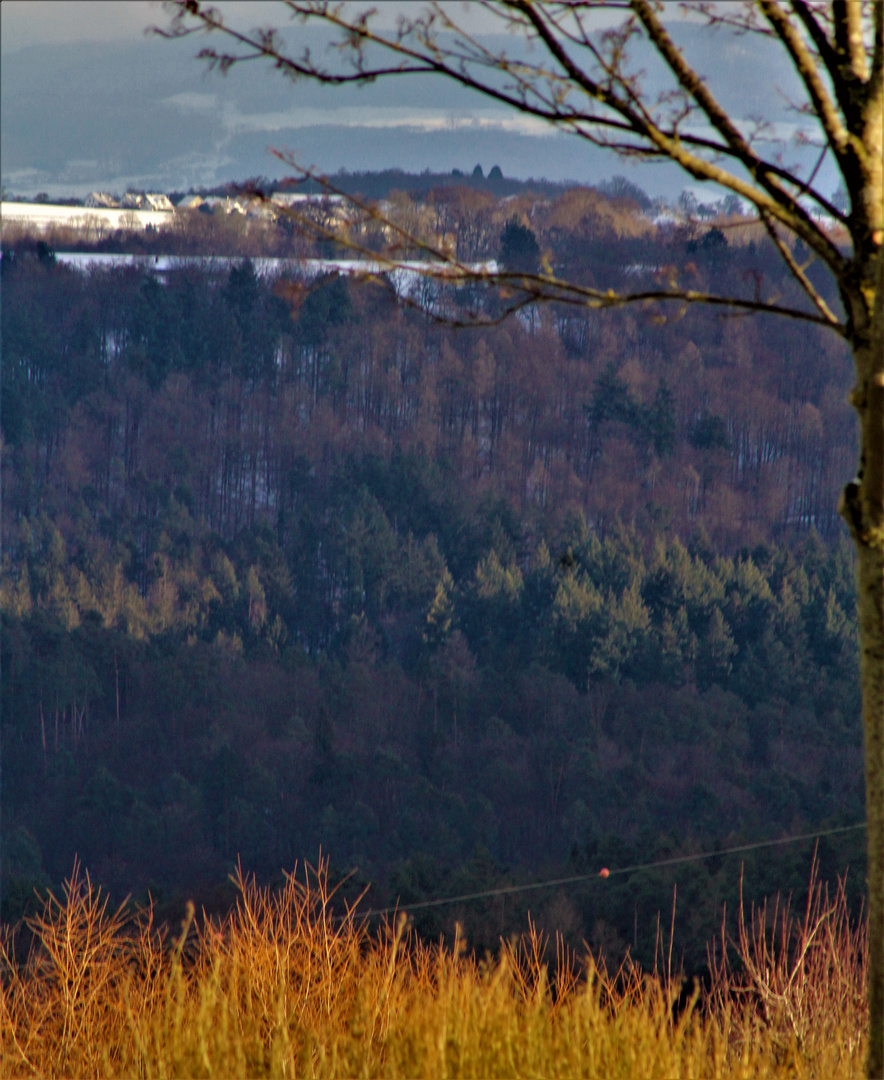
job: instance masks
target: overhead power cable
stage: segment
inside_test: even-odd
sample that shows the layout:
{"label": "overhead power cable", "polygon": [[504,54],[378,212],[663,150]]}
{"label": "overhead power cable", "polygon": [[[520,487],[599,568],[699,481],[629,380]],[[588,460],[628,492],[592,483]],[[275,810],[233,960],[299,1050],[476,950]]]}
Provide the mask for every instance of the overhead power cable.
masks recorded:
{"label": "overhead power cable", "polygon": [[598,871],[526,884],[509,886],[423,901],[354,913],[359,917],[366,919],[422,910],[459,903],[466,903],[489,898],[576,884],[598,879],[606,879],[619,875],[633,874],[641,871],[673,866],[778,846],[791,844],[859,831],[866,828],[866,821],[854,825],[837,827],[826,830],[740,845],[724,849],[663,859],[611,869],[604,867]]}

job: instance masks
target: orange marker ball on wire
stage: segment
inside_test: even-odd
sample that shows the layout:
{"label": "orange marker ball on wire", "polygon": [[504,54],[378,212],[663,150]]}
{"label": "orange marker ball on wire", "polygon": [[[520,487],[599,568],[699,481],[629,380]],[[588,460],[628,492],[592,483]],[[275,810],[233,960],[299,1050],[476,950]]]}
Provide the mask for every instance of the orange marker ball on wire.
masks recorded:
{"label": "orange marker ball on wire", "polygon": [[609,868],[602,868],[599,873],[599,877],[605,878],[609,877],[610,873]]}

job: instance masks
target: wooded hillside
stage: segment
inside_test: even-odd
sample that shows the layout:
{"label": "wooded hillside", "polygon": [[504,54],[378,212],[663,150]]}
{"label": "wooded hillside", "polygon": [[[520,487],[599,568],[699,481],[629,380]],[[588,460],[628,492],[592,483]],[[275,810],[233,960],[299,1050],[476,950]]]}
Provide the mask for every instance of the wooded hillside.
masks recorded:
{"label": "wooded hillside", "polygon": [[[7,916],[19,909],[33,882],[59,881],[77,851],[98,878],[120,892],[150,888],[170,897],[220,881],[235,859],[268,878],[322,846],[338,867],[380,883],[379,897],[414,899],[543,869],[641,861],[669,851],[861,819],[862,770],[853,561],[834,507],[856,455],[848,353],[816,328],[767,317],[724,317],[709,310],[597,312],[535,307],[497,327],[458,332],[397,301],[384,286],[330,275],[305,288],[295,279],[261,280],[247,259],[226,271],[192,268],[160,276],[128,267],[82,274],[55,263],[50,247],[23,240],[4,249],[2,268],[4,883]],[[390,199],[391,212],[449,237],[461,258],[546,259],[574,279],[626,281],[676,273],[698,283],[793,291],[770,244],[735,217],[706,227],[654,226],[631,203],[581,189],[543,200],[453,189]],[[669,903],[657,880],[646,888],[627,881],[599,897],[558,898],[572,934],[598,937],[609,950],[652,948],[655,911]],[[732,863],[691,870],[695,904],[711,931],[735,885]],[[198,236],[257,253],[271,226],[195,221],[176,241],[183,252]],[[758,867],[753,887],[770,891],[806,881],[807,850]],[[283,222],[271,236],[277,253],[323,254]],[[861,842],[824,851],[829,873],[860,862]],[[472,937],[493,939],[512,917],[485,910]],[[498,297],[452,296],[445,303],[479,303],[493,316]]]}

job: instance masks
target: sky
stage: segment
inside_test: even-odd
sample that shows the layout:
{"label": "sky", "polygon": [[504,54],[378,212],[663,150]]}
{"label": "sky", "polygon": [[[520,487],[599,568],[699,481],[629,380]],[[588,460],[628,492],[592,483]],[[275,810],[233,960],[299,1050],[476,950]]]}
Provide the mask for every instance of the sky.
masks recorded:
{"label": "sky", "polygon": [[[140,36],[150,26],[164,23],[165,17],[160,0],[2,0],[2,52],[16,50],[27,45],[70,43],[76,41],[120,41]],[[254,26],[278,21],[279,5],[269,0],[224,0],[216,4],[230,21]],[[493,30],[497,21],[462,0],[447,4],[456,15],[468,14],[471,30]],[[414,0],[382,0],[378,6],[382,25],[393,26],[398,16],[414,5]]]}
{"label": "sky", "polygon": [[[0,6],[0,173],[6,194],[84,195],[97,189],[121,193],[128,187],[166,191],[288,173],[271,151],[290,153],[302,164],[325,171],[400,168],[413,172],[500,167],[505,175],[592,184],[622,173],[651,193],[673,200],[690,182],[672,166],[636,166],[482,99],[441,80],[380,81],[367,88],[326,88],[286,81],[267,66],[241,65],[224,77],[208,71],[194,56],[205,38],[171,42],[148,33],[149,26],[167,25],[169,17],[157,0],[5,0]],[[693,60],[715,72],[721,95],[736,116],[746,119],[763,113],[789,132],[796,121],[784,107],[790,72],[777,70],[758,44],[712,36],[694,21],[675,27]],[[247,28],[280,23],[280,5],[262,0],[217,3],[229,21]],[[477,5],[451,0],[450,9],[480,37],[497,26]],[[378,5],[383,22],[391,27],[403,11],[414,12],[416,4],[384,0]],[[792,145],[786,152],[803,164],[810,152]],[[695,189],[706,200],[721,193]],[[308,40],[321,46],[319,34]]]}

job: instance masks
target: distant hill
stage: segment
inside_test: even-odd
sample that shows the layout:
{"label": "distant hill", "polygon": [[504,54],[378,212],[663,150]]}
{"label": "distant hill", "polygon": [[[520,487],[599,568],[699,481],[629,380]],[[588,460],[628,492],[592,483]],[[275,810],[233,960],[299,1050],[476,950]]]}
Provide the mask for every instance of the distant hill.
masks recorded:
{"label": "distant hill", "polygon": [[[520,179],[504,175],[499,167],[493,166],[486,175],[483,171],[465,172],[456,168],[448,172],[425,171],[415,173],[396,168],[373,171],[354,171],[342,170],[329,175],[327,179],[331,187],[347,195],[373,200],[384,199],[393,191],[404,191],[414,197],[420,197],[435,189],[451,187],[465,187],[487,192],[498,198],[530,193],[555,198],[574,184],[538,179]],[[306,194],[321,193],[324,189],[320,181],[311,179],[300,181],[294,178],[275,180],[263,176],[249,181],[233,181],[211,187],[192,188],[189,192],[176,192],[172,194],[173,201],[189,193],[205,195],[225,195],[244,186],[256,186],[268,193],[272,191],[296,191]]]}
{"label": "distant hill", "polygon": [[[445,173],[426,170],[418,174],[394,168],[381,171],[338,172],[328,178],[332,185],[348,195],[360,195],[372,199],[385,198],[391,191],[402,190],[415,195],[424,194],[435,188],[458,186],[489,192],[498,198],[530,192],[551,196],[559,194],[571,185],[533,178],[525,180],[504,176],[498,167],[492,167],[486,176],[480,171],[466,173],[458,169]],[[298,190],[309,192],[322,190],[314,180],[296,186]],[[282,190],[296,187],[291,181],[284,181],[279,185]]]}

